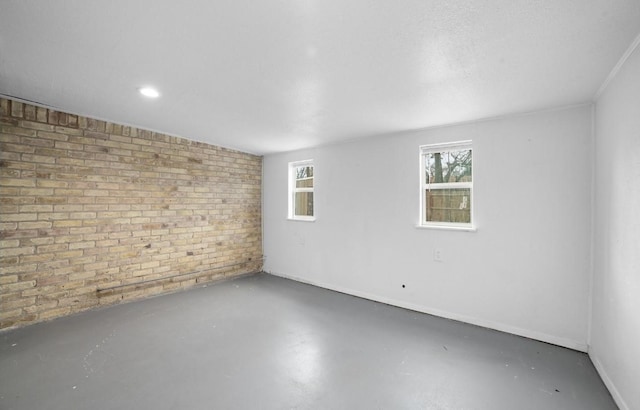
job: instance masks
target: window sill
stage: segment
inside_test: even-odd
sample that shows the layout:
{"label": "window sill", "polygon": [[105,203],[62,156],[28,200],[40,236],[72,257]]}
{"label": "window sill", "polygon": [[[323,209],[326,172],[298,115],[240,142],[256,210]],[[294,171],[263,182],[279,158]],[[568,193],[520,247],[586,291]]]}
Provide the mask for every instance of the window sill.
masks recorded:
{"label": "window sill", "polygon": [[316,220],[316,218],[293,218],[289,217],[286,219],[290,221],[303,222],[315,222]]}
{"label": "window sill", "polygon": [[417,225],[416,228],[421,229],[447,230],[453,231],[457,231],[476,232],[477,228],[474,226],[456,226],[436,225]]}

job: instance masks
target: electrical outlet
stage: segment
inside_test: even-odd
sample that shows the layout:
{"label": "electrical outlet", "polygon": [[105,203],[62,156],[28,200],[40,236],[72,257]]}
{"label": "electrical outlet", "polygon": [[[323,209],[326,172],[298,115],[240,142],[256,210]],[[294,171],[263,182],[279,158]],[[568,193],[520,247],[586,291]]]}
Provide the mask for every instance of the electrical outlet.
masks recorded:
{"label": "electrical outlet", "polygon": [[433,254],[433,260],[439,262],[443,262],[443,258],[442,249],[438,248],[435,248]]}

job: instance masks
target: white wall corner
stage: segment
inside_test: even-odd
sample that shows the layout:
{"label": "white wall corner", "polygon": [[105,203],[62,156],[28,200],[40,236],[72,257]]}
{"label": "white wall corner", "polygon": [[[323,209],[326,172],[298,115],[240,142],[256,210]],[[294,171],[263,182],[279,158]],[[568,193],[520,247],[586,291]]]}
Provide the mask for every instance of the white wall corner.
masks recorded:
{"label": "white wall corner", "polygon": [[592,99],[593,102],[597,102],[597,101],[608,86],[618,73],[623,66],[626,61],[633,53],[640,43],[640,33],[639,33],[614,67],[598,89]]}
{"label": "white wall corner", "polygon": [[594,352],[590,351],[589,350],[588,355],[593,364],[604,383],[607,388],[611,394],[614,400],[620,409],[621,410],[631,410],[617,389],[615,385],[607,373],[604,367]]}
{"label": "white wall corner", "polygon": [[596,103],[591,104],[591,134],[590,147],[591,151],[590,155],[591,161],[590,190],[590,208],[591,213],[590,218],[590,241],[589,264],[589,282],[588,299],[587,322],[587,351],[591,345],[593,313],[594,283],[595,279],[595,243],[596,239],[595,235],[596,215],[596,193],[595,191],[596,185],[596,124],[595,120],[596,114]]}

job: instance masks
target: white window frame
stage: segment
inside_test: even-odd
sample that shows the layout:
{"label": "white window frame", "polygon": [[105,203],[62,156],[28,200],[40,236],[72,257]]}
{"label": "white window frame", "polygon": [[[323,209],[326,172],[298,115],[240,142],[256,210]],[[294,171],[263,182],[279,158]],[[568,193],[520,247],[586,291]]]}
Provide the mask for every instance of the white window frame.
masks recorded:
{"label": "white window frame", "polygon": [[[288,165],[288,198],[289,196],[288,205],[288,219],[300,221],[315,221],[316,217],[316,198],[314,193],[316,182],[315,178],[316,176],[316,171],[313,158],[307,160],[291,162]],[[295,195],[300,192],[308,192],[313,193],[313,216],[301,215],[295,215]],[[296,169],[303,166],[311,166],[313,169],[313,187],[296,187]]]}
{"label": "white window frame", "polygon": [[[455,230],[476,231],[474,214],[475,202],[473,196],[473,180],[476,178],[474,166],[475,154],[471,140],[423,145],[419,146],[420,158],[420,180],[419,205],[420,207],[418,228],[430,228]],[[427,221],[426,218],[425,191],[430,189],[469,189],[470,193],[470,223]],[[455,151],[458,150],[472,150],[472,182],[466,182],[442,183],[433,184],[426,180],[426,156],[435,152]]]}

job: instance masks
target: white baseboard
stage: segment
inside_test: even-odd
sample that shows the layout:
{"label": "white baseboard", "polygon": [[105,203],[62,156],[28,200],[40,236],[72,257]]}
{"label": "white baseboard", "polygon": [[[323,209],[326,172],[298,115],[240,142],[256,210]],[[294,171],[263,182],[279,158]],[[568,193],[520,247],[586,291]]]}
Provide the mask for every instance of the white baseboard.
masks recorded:
{"label": "white baseboard", "polygon": [[589,351],[588,354],[598,373],[611,394],[614,400],[620,409],[621,410],[630,410],[630,407],[626,403],[617,389],[615,385],[607,373],[604,367],[598,357],[591,351]]}
{"label": "white baseboard", "polygon": [[588,352],[588,345],[584,342],[558,337],[535,331],[520,328],[505,324],[431,308],[426,306],[409,303],[377,295],[337,286],[310,280],[294,275],[277,272],[265,271],[272,275],[289,279],[327,289],[374,301],[415,311],[471,324],[516,335],[583,352]]}

